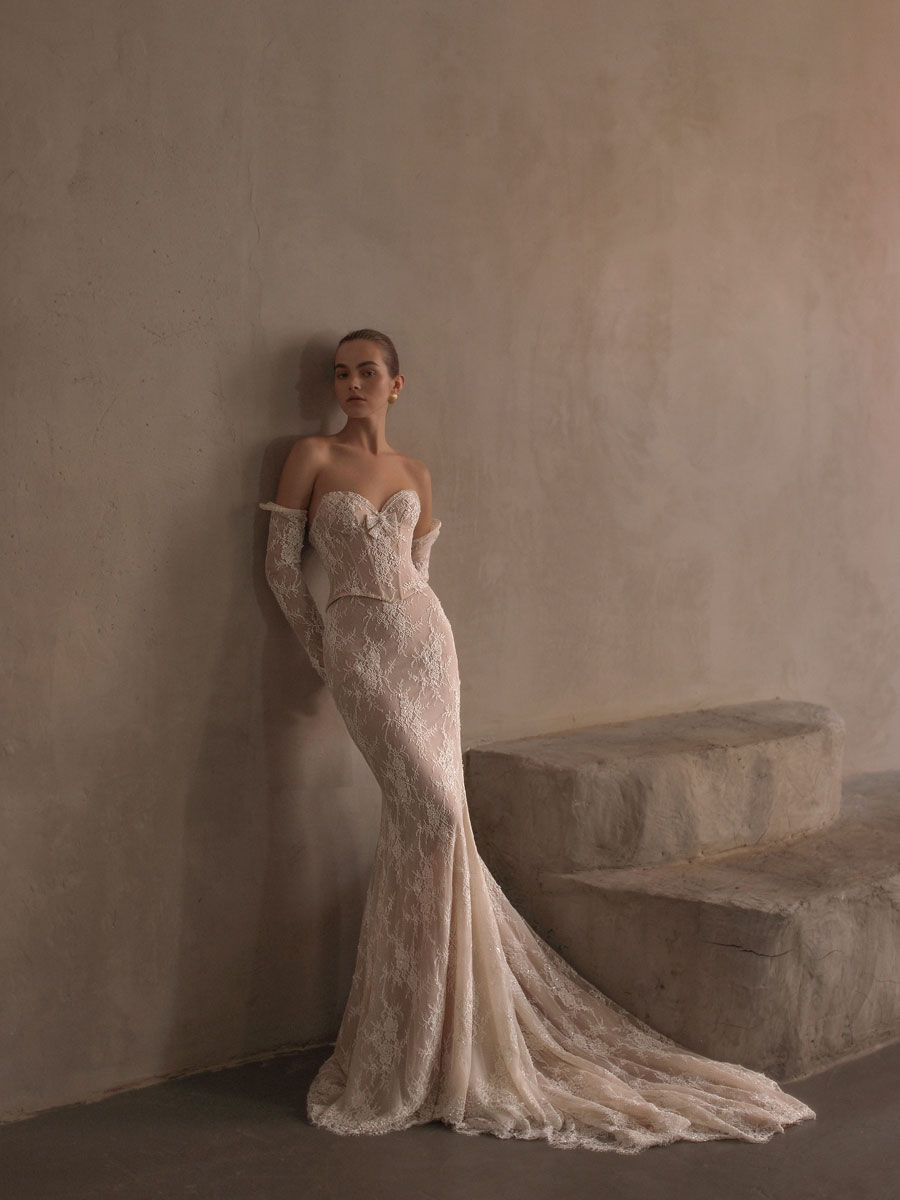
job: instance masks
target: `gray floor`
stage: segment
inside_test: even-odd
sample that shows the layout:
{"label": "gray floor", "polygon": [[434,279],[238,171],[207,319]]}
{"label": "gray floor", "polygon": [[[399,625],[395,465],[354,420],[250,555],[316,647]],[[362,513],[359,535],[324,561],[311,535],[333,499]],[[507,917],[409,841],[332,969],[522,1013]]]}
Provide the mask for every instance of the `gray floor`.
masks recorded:
{"label": "gray floor", "polygon": [[789,1086],[817,1111],[817,1120],[796,1126],[763,1145],[726,1141],[655,1148],[636,1156],[548,1148],[546,1144],[459,1135],[438,1124],[380,1137],[337,1137],[307,1124],[302,1107],[306,1088],[326,1050],[309,1051],[223,1071],[194,1076],[41,1115],[0,1129],[0,1197],[4,1200],[98,1200],[111,1196],[135,1200],[192,1197],[202,1200],[355,1200],[463,1200],[571,1200],[582,1197],[633,1200],[900,1200],[900,1042]]}

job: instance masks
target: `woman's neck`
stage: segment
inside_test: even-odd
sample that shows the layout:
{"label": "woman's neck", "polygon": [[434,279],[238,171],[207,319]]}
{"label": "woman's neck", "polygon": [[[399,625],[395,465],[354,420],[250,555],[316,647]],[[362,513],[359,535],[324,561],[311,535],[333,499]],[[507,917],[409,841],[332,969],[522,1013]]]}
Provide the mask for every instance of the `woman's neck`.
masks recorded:
{"label": "woman's neck", "polygon": [[344,426],[334,437],[337,442],[357,450],[376,455],[395,452],[387,441],[384,421],[376,422],[369,418],[349,418]]}

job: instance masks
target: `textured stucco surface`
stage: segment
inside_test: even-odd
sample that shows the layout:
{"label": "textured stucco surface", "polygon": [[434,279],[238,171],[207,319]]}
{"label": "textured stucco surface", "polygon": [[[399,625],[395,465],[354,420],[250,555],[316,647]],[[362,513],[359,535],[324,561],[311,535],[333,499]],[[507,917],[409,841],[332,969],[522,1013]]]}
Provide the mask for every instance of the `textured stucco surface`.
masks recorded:
{"label": "textured stucco surface", "polygon": [[465,759],[466,786],[471,802],[473,828],[483,856],[491,863],[500,859],[522,881],[550,871],[650,864],[785,840],[819,829],[833,820],[840,807],[844,729],[839,716],[824,706],[794,701],[758,701],[752,703],[590,727],[549,736],[518,739],[470,748]]}
{"label": "textured stucco surface", "polygon": [[900,749],[900,562],[896,550],[900,443],[897,228],[900,204],[900,13],[892,0],[762,0],[752,5],[670,0],[474,3],[247,0],[3,0],[2,326],[3,648],[0,1049],[2,1112],[28,1111],[163,1073],[332,1035],[346,993],[377,819],[378,791],[266,593],[259,568],[265,521],[253,504],[269,496],[291,435],[337,426],[322,378],[332,340],[352,326],[373,322],[396,336],[409,382],[390,420],[392,441],[431,465],[442,528],[431,575],[458,638],[466,743],[773,696],[821,701],[846,719],[848,770],[896,766]]}
{"label": "textured stucco surface", "polygon": [[794,1078],[900,1035],[900,771],[856,775],[847,781],[842,815],[831,827],[783,846],[767,847],[687,864],[547,876],[528,892],[528,914],[571,962],[609,995],[660,1030],[693,1049],[771,1073],[778,1079]]}
{"label": "textured stucco surface", "polygon": [[649,1024],[692,1049],[789,1079],[900,1035],[900,770],[841,777],[842,723],[829,708],[798,702],[759,702],[473,747],[466,754],[466,775],[473,829],[485,861],[517,908],[588,980]]}

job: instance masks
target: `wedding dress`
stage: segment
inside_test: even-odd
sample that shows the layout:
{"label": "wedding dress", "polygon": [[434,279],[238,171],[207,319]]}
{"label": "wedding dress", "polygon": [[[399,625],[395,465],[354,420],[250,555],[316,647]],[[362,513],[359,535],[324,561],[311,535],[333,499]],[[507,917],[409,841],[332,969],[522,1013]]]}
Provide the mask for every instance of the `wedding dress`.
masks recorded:
{"label": "wedding dress", "polygon": [[308,512],[264,503],[271,513],[266,568],[271,587],[382,789],[381,825],[349,997],[333,1054],[321,1067],[307,1095],[309,1120],[340,1134],[384,1133],[437,1119],[464,1133],[546,1140],[554,1145],[634,1153],[654,1144],[727,1138],[759,1142],[815,1113],[763,1074],[688,1051],[647,1026],[578,975],[513,909],[476,850],[465,798],[459,719],[459,677],[452,629],[428,580],[430,550],[441,529],[437,519],[424,536],[412,537],[421,509],[417,492],[409,487],[393,494],[380,510],[364,496],[343,489],[324,493],[308,535],[331,577],[324,620],[305,585],[299,566]]}

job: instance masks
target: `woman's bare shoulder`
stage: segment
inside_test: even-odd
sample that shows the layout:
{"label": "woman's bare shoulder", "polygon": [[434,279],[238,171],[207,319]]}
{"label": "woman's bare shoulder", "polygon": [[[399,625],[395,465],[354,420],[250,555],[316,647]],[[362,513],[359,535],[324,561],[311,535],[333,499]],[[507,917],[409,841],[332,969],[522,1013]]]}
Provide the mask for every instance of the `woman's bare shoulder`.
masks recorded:
{"label": "woman's bare shoulder", "polygon": [[300,460],[320,458],[326,456],[329,452],[332,439],[332,435],[314,434],[300,436],[294,443],[288,455]]}
{"label": "woman's bare shoulder", "polygon": [[428,490],[430,493],[431,483],[431,475],[428,467],[423,461],[404,455],[404,464],[420,490]]}
{"label": "woman's bare shoulder", "polygon": [[330,457],[330,438],[326,435],[313,434],[301,436],[293,445],[289,452],[282,471],[278,489],[277,502],[288,507],[305,508],[309,500],[316,477]]}

